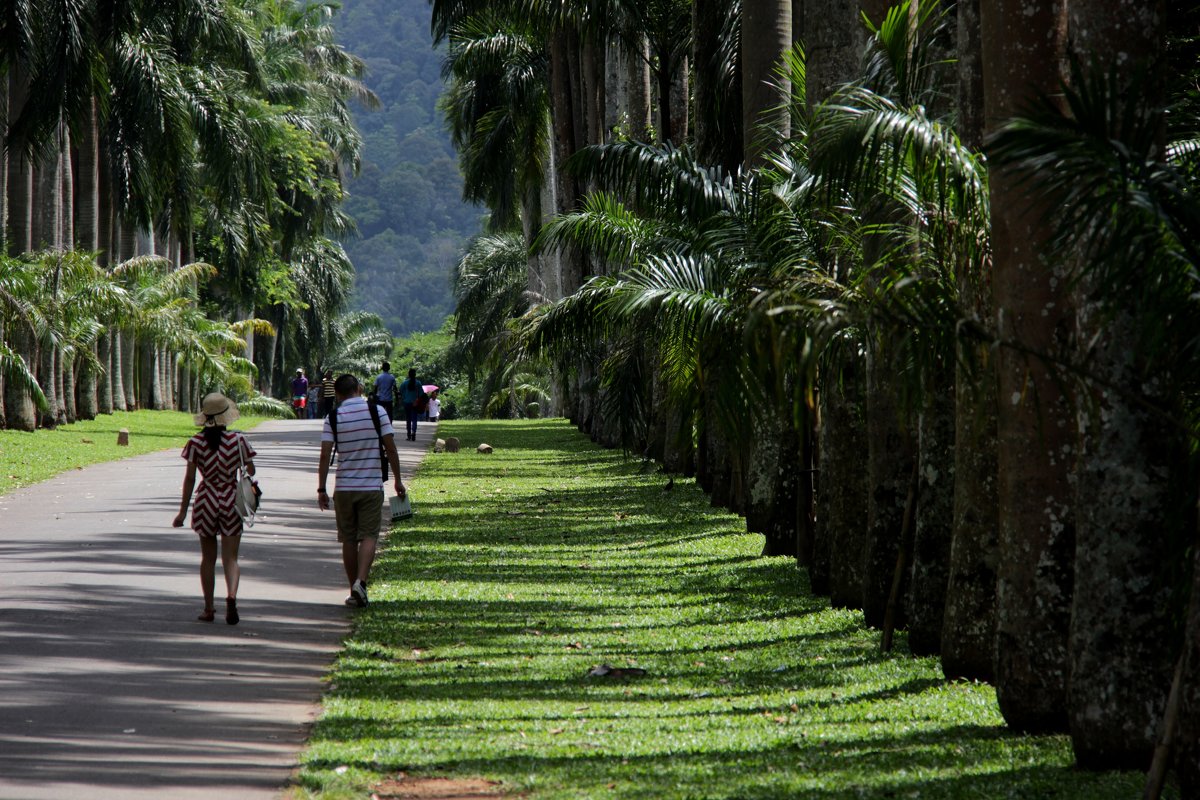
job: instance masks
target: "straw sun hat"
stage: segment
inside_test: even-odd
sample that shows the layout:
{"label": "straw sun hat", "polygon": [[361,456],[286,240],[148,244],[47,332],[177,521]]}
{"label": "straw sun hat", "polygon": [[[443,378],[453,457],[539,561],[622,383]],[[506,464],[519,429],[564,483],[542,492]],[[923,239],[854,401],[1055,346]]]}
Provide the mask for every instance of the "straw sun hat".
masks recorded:
{"label": "straw sun hat", "polygon": [[224,426],[239,418],[239,413],[235,402],[221,394],[214,392],[205,396],[202,401],[200,413],[194,417],[195,424],[202,426]]}

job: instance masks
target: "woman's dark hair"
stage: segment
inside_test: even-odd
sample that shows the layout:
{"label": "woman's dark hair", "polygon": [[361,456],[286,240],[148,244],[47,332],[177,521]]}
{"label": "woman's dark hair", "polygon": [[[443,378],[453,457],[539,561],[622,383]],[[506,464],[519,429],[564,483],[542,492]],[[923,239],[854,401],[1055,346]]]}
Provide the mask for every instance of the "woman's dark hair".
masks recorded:
{"label": "woman's dark hair", "polygon": [[417,374],[415,368],[410,368],[409,372],[408,370],[408,375],[409,379],[415,379]]}
{"label": "woman's dark hair", "polygon": [[226,426],[207,426],[202,429],[202,433],[211,451],[216,451],[219,449],[223,435],[226,430]]}

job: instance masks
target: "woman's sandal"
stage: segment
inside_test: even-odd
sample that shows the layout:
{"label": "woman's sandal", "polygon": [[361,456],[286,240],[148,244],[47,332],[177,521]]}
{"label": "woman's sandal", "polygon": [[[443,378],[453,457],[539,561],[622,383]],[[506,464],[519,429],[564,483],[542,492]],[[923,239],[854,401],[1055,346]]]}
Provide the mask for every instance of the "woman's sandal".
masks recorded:
{"label": "woman's sandal", "polygon": [[227,597],[226,600],[226,622],[230,625],[236,625],[240,620],[236,606],[236,599]]}
{"label": "woman's sandal", "polygon": [[197,617],[197,621],[209,622],[213,622],[215,617],[215,608],[205,608],[202,614]]}

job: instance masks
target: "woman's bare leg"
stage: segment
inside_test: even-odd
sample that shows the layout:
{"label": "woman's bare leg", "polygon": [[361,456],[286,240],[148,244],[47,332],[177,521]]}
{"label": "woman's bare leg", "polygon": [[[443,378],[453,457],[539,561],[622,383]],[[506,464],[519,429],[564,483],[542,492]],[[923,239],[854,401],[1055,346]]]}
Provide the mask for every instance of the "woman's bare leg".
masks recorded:
{"label": "woman's bare leg", "polygon": [[217,543],[214,537],[199,536],[201,551],[200,579],[206,612],[214,608],[214,598],[215,566],[217,554]]}
{"label": "woman's bare leg", "polygon": [[238,562],[238,554],[241,536],[221,536],[221,549],[223,573],[227,587],[227,598],[236,598],[240,579],[240,568]]}

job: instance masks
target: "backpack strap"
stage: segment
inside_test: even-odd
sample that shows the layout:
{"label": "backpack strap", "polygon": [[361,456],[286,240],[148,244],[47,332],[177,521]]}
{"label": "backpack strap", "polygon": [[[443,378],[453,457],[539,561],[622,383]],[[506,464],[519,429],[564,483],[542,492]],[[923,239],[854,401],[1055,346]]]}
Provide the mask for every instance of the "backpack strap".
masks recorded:
{"label": "backpack strap", "polygon": [[380,450],[381,467],[383,480],[386,483],[389,478],[389,466],[386,449],[383,444],[382,439],[382,427],[380,417],[380,407],[376,402],[368,401],[369,412],[376,432]]}

